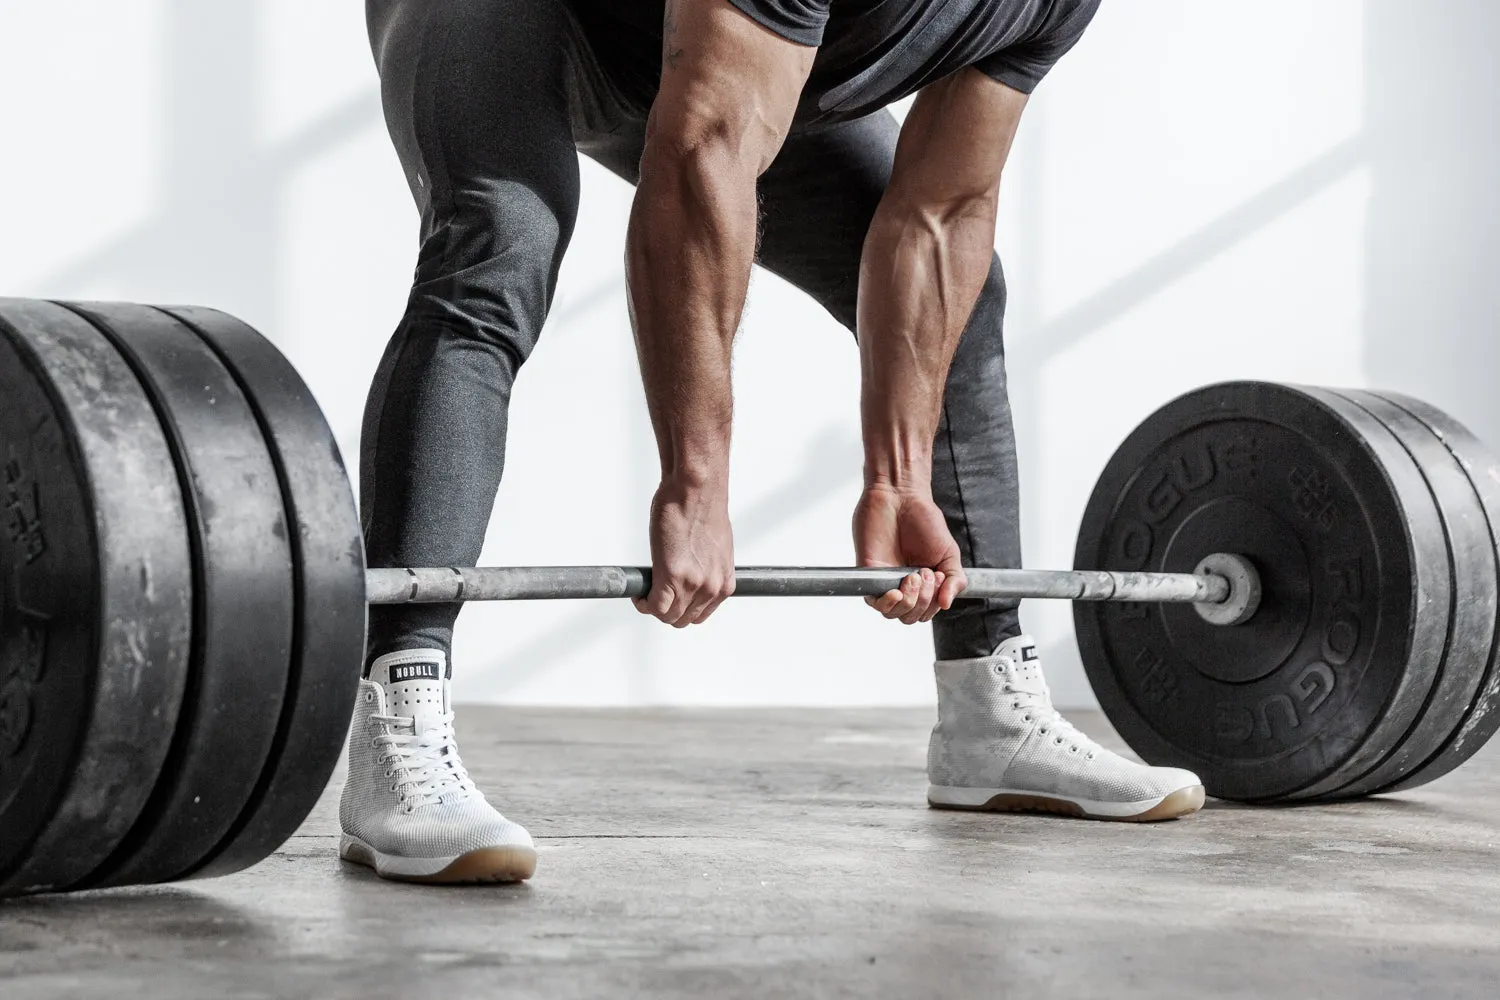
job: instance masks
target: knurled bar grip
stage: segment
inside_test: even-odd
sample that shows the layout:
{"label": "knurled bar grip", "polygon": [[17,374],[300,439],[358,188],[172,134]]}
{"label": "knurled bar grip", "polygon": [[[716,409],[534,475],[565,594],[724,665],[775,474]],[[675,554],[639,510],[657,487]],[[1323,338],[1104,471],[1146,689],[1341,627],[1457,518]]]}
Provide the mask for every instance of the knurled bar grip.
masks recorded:
{"label": "knurled bar grip", "polygon": [[[367,600],[372,604],[442,603],[488,601],[641,597],[650,591],[650,568],[614,566],[376,569],[367,570]],[[1228,599],[1231,585],[1224,576],[1213,574],[1087,571],[1058,571],[967,568],[968,583],[965,598],[1049,598],[1077,600],[1219,604]],[[837,596],[878,596],[898,587],[910,569],[861,569],[782,567],[737,567],[735,596],[825,597]]]}

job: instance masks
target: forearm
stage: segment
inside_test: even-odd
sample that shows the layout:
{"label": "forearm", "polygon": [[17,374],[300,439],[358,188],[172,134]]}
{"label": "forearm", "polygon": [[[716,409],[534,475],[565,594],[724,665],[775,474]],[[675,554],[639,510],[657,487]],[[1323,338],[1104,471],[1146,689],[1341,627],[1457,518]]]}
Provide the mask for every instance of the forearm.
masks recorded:
{"label": "forearm", "polygon": [[866,238],[861,264],[858,323],[862,371],[861,411],[867,485],[930,490],[933,443],[940,419],[949,364],[988,274],[993,252],[995,224],[995,194],[917,205],[892,190],[877,211]]}
{"label": "forearm", "polygon": [[629,304],[648,407],[659,448],[663,480],[694,487],[721,488],[727,480],[732,415],[731,346],[744,304],[754,254],[756,223],[756,163],[745,161],[730,144],[711,139],[664,150],[656,141],[647,144],[627,236],[626,266]]}

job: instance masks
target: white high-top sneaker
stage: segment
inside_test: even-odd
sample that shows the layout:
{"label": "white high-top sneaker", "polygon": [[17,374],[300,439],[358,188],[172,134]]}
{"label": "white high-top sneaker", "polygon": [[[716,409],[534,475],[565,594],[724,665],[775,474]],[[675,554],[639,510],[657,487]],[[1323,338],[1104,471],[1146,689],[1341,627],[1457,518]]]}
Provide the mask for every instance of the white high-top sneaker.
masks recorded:
{"label": "white high-top sneaker", "polygon": [[340,802],[341,858],[372,867],[384,878],[433,883],[513,882],[527,879],[534,873],[537,855],[528,831],[502,816],[475,786],[461,762],[454,734],[446,659],[442,651],[418,650],[389,654],[374,661],[368,680],[362,680],[348,744],[348,774]]}
{"label": "white high-top sneaker", "polygon": [[1141,765],[1103,748],[1063,719],[1053,708],[1032,638],[1024,635],[1002,643],[991,657],[936,662],[939,717],[928,746],[929,802],[933,807],[996,811],[1042,811],[1105,820],[1147,821],[1177,818],[1198,811],[1206,796],[1200,779],[1189,770]]}

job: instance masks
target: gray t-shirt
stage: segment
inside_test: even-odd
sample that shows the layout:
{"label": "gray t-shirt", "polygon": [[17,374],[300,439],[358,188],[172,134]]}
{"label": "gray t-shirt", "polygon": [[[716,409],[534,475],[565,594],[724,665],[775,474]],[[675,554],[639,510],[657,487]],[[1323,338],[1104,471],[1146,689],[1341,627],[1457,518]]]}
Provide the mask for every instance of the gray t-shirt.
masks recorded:
{"label": "gray t-shirt", "polygon": [[801,44],[820,46],[798,116],[802,120],[857,117],[871,112],[960,69],[971,66],[1015,89],[1029,94],[1061,56],[1076,43],[1094,15],[1101,0],[730,0],[736,7],[777,34]]}
{"label": "gray t-shirt", "polygon": [[[729,0],[747,15],[787,40],[819,48],[796,118],[800,124],[851,119],[864,116],[962,68],[973,66],[1006,85],[1029,94],[1057,60],[1080,39],[1101,0]],[[648,107],[658,81],[664,0],[567,0],[584,25],[599,62],[618,85]]]}

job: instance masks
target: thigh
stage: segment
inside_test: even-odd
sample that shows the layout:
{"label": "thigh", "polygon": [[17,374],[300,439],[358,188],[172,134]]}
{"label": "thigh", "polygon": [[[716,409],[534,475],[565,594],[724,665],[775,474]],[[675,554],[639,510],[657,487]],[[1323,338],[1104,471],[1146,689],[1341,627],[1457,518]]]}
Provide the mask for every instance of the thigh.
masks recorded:
{"label": "thigh", "polygon": [[[449,226],[445,248],[450,256],[463,257],[489,249],[513,225],[555,230],[570,230],[577,203],[576,155],[571,133],[568,82],[573,35],[567,11],[554,0],[367,0],[367,17],[387,126],[423,223],[423,243]],[[482,235],[498,229],[493,240]]]}

